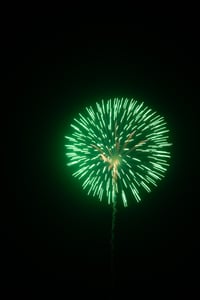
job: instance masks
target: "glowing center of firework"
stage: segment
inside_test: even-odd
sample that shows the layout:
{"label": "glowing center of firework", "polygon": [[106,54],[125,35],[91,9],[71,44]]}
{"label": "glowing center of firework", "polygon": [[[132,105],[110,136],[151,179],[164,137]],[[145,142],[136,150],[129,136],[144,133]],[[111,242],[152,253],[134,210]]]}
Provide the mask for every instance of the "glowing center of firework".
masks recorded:
{"label": "glowing center of firework", "polygon": [[113,166],[114,167],[118,167],[119,163],[120,165],[121,159],[121,158],[117,156],[114,156],[110,158],[110,162],[111,168]]}
{"label": "glowing center of firework", "polygon": [[118,166],[119,166],[121,161],[121,157],[117,155],[114,155],[110,157],[106,157],[106,155],[102,154],[100,154],[100,156],[103,161],[108,163],[109,165],[108,169],[113,171],[113,176],[112,174],[113,179],[116,183],[117,180],[118,172]]}
{"label": "glowing center of firework", "polygon": [[118,174],[118,167],[120,164],[121,158],[119,157],[113,156],[112,158],[111,156],[109,169],[113,169],[113,173],[112,176],[113,180],[116,184],[117,180]]}

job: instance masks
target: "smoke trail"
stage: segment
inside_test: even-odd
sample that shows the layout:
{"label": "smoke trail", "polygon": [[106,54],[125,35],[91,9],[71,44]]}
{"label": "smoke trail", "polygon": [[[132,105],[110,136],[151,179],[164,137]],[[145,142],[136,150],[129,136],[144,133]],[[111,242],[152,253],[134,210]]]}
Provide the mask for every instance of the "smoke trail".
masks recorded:
{"label": "smoke trail", "polygon": [[112,283],[113,288],[115,284],[115,244],[114,246],[115,238],[115,231],[116,217],[117,209],[116,204],[117,206],[116,196],[113,203],[112,212],[112,217],[111,234],[111,273],[112,279],[111,277]]}

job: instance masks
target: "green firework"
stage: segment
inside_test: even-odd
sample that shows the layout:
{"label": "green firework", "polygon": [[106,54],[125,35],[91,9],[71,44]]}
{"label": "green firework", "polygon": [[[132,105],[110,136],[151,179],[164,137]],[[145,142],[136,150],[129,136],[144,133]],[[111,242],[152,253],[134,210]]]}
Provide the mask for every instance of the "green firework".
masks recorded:
{"label": "green firework", "polygon": [[86,107],[85,112],[77,117],[71,125],[74,131],[71,136],[65,136],[68,142],[66,145],[66,154],[68,158],[67,166],[72,166],[75,168],[73,175],[82,181],[83,189],[88,189],[88,194],[92,193],[93,196],[98,196],[100,200],[106,197],[109,204],[114,203],[117,193],[121,198],[125,207],[127,204],[128,195],[133,195],[136,201],[141,201],[141,191],[144,190],[150,192],[153,186],[157,186],[157,182],[163,178],[169,165],[170,153],[168,149],[171,144],[168,140],[169,130],[164,118],[148,107],[134,99],[115,98],[107,101],[102,100],[93,107]]}

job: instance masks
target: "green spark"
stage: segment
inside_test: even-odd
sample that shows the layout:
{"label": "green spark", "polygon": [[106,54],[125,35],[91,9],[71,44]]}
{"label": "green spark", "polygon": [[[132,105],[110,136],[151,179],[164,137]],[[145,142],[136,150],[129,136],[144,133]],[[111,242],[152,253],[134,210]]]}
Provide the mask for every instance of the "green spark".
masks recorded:
{"label": "green spark", "polygon": [[130,191],[137,202],[141,200],[141,191],[150,192],[153,186],[157,186],[156,182],[164,178],[166,171],[169,166],[170,154],[169,148],[172,144],[168,141],[169,137],[169,131],[165,119],[143,103],[133,99],[115,98],[105,101],[103,100],[94,107],[86,107],[85,111],[76,118],[71,126],[74,130],[71,136],[65,136],[68,142],[65,146],[68,160],[67,165],[74,168],[73,176],[81,180],[83,189],[87,189],[87,193],[97,197],[101,200],[107,198],[108,203],[114,203],[117,193],[126,208],[128,204],[127,197]]}

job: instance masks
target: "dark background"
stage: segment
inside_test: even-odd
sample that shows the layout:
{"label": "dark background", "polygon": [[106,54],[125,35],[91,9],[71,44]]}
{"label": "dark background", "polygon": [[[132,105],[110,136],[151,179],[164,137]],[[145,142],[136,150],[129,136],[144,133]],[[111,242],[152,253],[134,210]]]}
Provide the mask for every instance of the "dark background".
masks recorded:
{"label": "dark background", "polygon": [[140,204],[135,203],[134,199],[129,199],[129,206],[125,209],[119,202],[117,214],[115,237],[115,274],[118,286],[132,286],[135,282],[161,281],[168,282],[180,280],[185,282],[198,279],[199,259],[199,198],[196,194],[198,161],[198,64],[197,37],[196,28],[182,25],[172,26],[152,26],[139,24],[80,24],[64,26],[52,20],[52,23],[32,22],[12,27],[12,34],[9,38],[7,53],[9,57],[8,80],[10,87],[11,97],[8,104],[12,107],[11,113],[12,119],[13,166],[12,175],[15,181],[15,201],[6,218],[5,235],[7,248],[5,255],[5,278],[33,285],[46,282],[63,282],[68,286],[75,282],[78,286],[82,284],[98,288],[110,287],[110,235],[112,210],[105,200],[102,204],[95,198],[87,197],[80,184],[71,175],[72,169],[66,167],[64,136],[70,132],[70,124],[78,112],[83,110],[85,106],[110,97],[135,97],[142,100],[165,117],[170,129],[170,138],[173,143],[171,165],[165,179],[151,194],[146,195]]}

